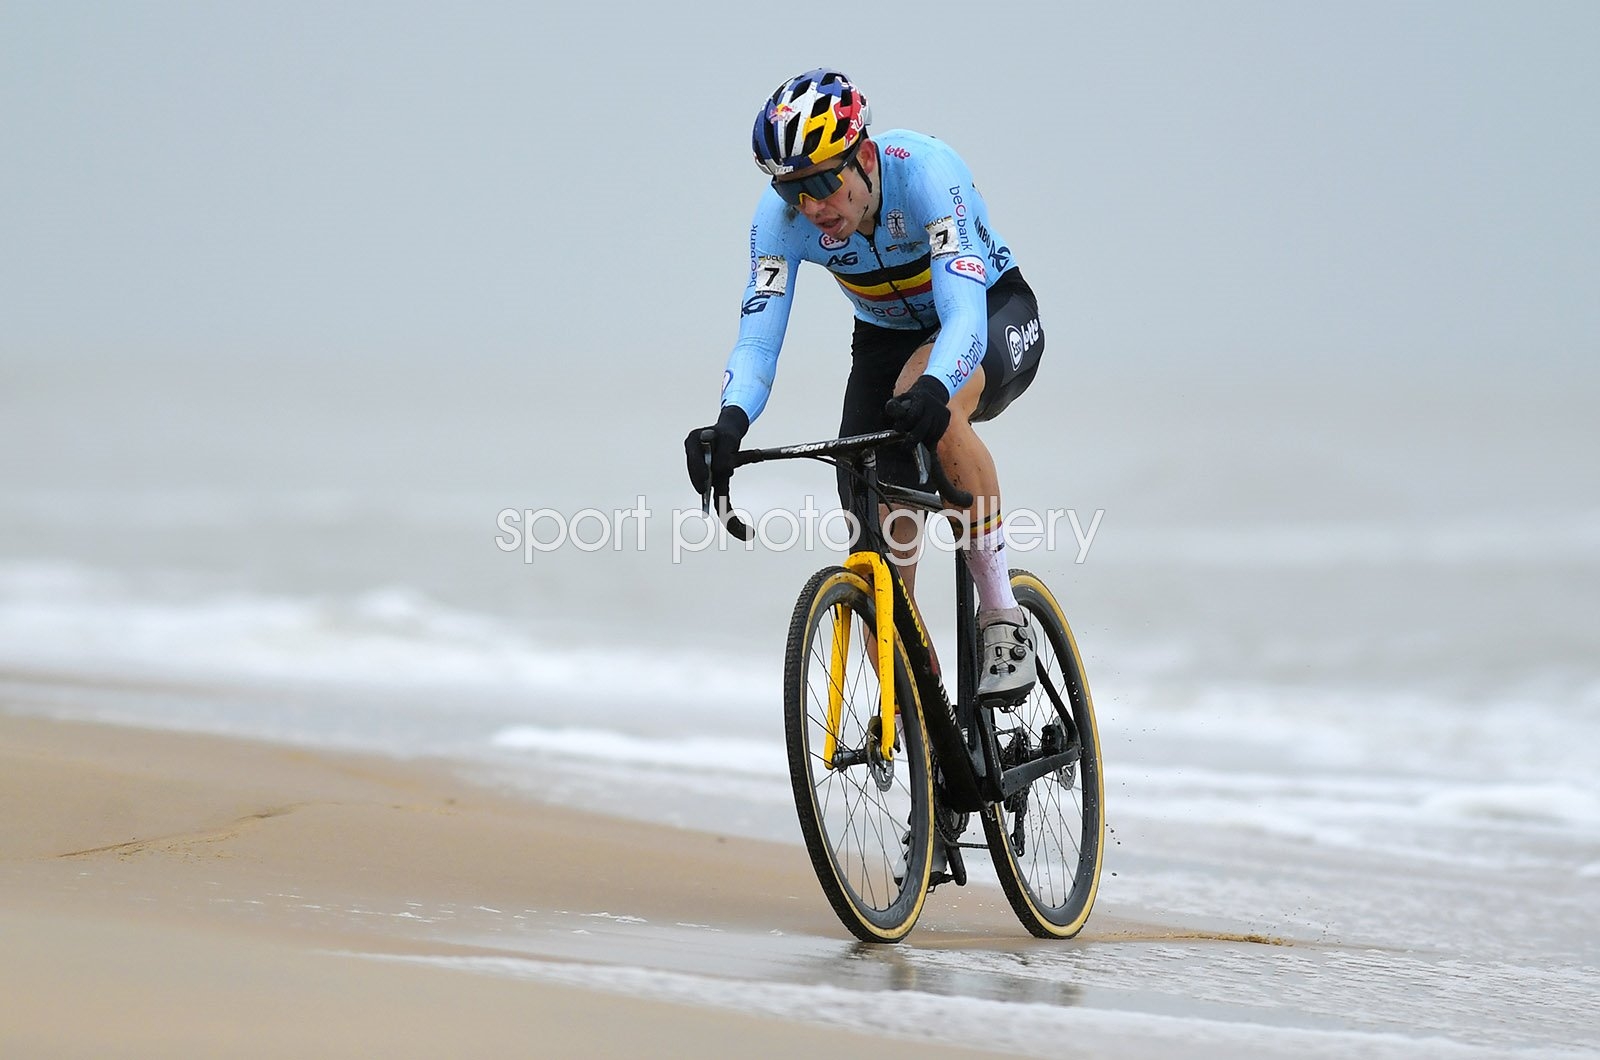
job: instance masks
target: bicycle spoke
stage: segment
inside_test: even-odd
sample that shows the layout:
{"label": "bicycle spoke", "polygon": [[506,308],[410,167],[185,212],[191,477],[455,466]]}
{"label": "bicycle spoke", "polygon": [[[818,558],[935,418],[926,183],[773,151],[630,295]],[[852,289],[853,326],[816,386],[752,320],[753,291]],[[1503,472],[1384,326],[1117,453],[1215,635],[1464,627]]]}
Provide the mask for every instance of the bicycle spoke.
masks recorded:
{"label": "bicycle spoke", "polygon": [[[786,660],[785,707],[795,799],[808,849],[824,892],[847,929],[865,941],[894,941],[904,936],[920,912],[927,877],[923,860],[906,867],[907,856],[925,858],[931,838],[931,769],[913,693],[900,702],[898,719],[886,732],[881,729],[882,694],[872,596],[856,577],[836,569],[816,574],[797,602]],[[841,658],[834,658],[841,639],[847,648]],[[885,740],[892,749],[886,759],[880,755]],[[914,843],[904,842],[909,821]]]}
{"label": "bicycle spoke", "polygon": [[[832,846],[855,886],[874,907],[885,905],[892,896],[879,893],[892,882],[888,859],[900,848],[897,831],[892,844],[885,834],[885,820],[894,820],[885,793],[879,791],[871,774],[857,776],[858,767],[830,771],[813,746],[808,753],[820,766],[813,785],[825,818],[841,820],[840,834]],[[867,751],[869,726],[881,707],[876,670],[876,634],[852,614],[851,651],[838,692],[842,702],[837,732],[832,733],[837,747]],[[831,670],[831,643],[821,636],[810,646],[811,669],[822,685],[807,681],[811,703],[823,708],[835,688]],[[811,709],[807,715],[821,737],[827,736],[828,722],[822,709]],[[909,799],[910,790],[898,776],[894,792]],[[834,803],[834,792],[839,794],[839,804]]]}
{"label": "bicycle spoke", "polygon": [[1028,930],[1045,938],[1076,934],[1092,904],[1099,874],[1101,824],[1098,752],[1092,713],[1071,636],[1045,592],[1030,575],[1020,575],[1019,599],[1030,612],[1039,635],[1035,649],[1040,681],[1010,716],[995,714],[996,735],[1019,763],[1062,750],[1076,751],[1067,765],[1035,778],[1020,796],[985,816],[985,827],[1009,901]]}

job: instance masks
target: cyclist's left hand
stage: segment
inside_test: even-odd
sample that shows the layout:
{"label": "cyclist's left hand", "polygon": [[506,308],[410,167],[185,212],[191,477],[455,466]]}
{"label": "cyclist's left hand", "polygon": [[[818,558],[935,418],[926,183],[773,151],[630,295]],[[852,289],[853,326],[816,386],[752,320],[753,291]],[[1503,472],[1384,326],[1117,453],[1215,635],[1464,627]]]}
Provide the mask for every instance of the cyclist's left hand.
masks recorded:
{"label": "cyclist's left hand", "polygon": [[948,405],[950,393],[942,382],[931,376],[925,375],[920,377],[904,392],[890,399],[885,406],[885,417],[891,427],[907,434],[913,441],[930,445],[936,444],[947,428],[950,420]]}

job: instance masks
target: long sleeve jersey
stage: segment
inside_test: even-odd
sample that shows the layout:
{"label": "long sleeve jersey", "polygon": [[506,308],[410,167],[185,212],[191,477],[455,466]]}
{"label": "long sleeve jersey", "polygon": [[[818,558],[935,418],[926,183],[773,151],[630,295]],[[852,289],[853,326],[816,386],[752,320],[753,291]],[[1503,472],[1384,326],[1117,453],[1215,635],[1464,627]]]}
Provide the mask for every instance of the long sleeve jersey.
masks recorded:
{"label": "long sleeve jersey", "polygon": [[742,304],[739,336],[727,362],[721,403],[741,407],[752,423],[762,412],[772,388],[801,260],[816,262],[828,270],[853,306],[857,319],[888,329],[938,331],[926,373],[940,380],[953,395],[981,362],[987,346],[986,292],[1014,263],[1010,250],[989,225],[986,207],[964,162],[953,149],[934,138],[906,130],[891,130],[876,137],[882,198],[872,237],[857,232],[843,242],[821,232],[769,187],[757,206],[750,234],[750,273]]}

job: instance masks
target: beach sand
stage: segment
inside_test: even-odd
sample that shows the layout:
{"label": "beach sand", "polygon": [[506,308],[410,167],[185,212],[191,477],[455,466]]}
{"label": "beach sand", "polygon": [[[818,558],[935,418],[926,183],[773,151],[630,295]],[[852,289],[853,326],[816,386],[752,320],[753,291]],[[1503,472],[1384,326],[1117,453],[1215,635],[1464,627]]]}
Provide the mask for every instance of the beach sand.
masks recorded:
{"label": "beach sand", "polygon": [[[871,947],[850,940],[822,896],[803,846],[621,819],[546,804],[490,785],[479,767],[463,761],[387,758],[204,735],[0,713],[0,1057],[819,1056],[1011,1055],[1132,1058],[1549,1057],[1592,1055],[1592,977],[1538,932],[1551,914],[1530,904],[1523,919],[1460,949],[1262,932],[1247,923],[1104,898],[1077,939],[1045,943],[1027,936],[995,886],[942,887],[928,902],[908,945]],[[1265,869],[1221,865],[1187,887],[1250,888]],[[1546,959],[1537,1012],[1522,1002],[1529,959]],[[1366,897],[1316,865],[1303,887]],[[1448,883],[1414,872],[1408,882],[1429,903]],[[1544,898],[1582,909],[1585,880]],[[1392,890],[1397,916],[1435,922]]]}
{"label": "beach sand", "polygon": [[[363,1056],[690,1055],[945,1054],[929,1042],[865,1038],[834,1027],[373,957],[497,955],[492,928],[516,910],[634,918],[734,932],[844,936],[820,894],[802,848],[633,823],[537,804],[467,784],[441,764],[342,755],[204,736],[0,715],[0,1056]],[[919,942],[1023,938],[999,896],[969,888],[923,918]],[[474,911],[483,919],[483,946],[442,940],[429,928],[446,916],[453,939],[472,935]],[[607,957],[624,966],[634,959],[620,944]]]}

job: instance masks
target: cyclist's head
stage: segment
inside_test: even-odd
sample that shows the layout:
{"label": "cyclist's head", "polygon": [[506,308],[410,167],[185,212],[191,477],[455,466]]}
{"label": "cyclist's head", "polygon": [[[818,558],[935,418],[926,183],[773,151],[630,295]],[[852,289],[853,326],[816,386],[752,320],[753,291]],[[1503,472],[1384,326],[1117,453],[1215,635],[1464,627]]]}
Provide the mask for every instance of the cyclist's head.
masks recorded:
{"label": "cyclist's head", "polygon": [[823,163],[850,150],[863,138],[870,115],[866,99],[843,73],[819,67],[785,81],[762,105],[753,128],[753,149],[756,162],[770,177],[779,177]]}

